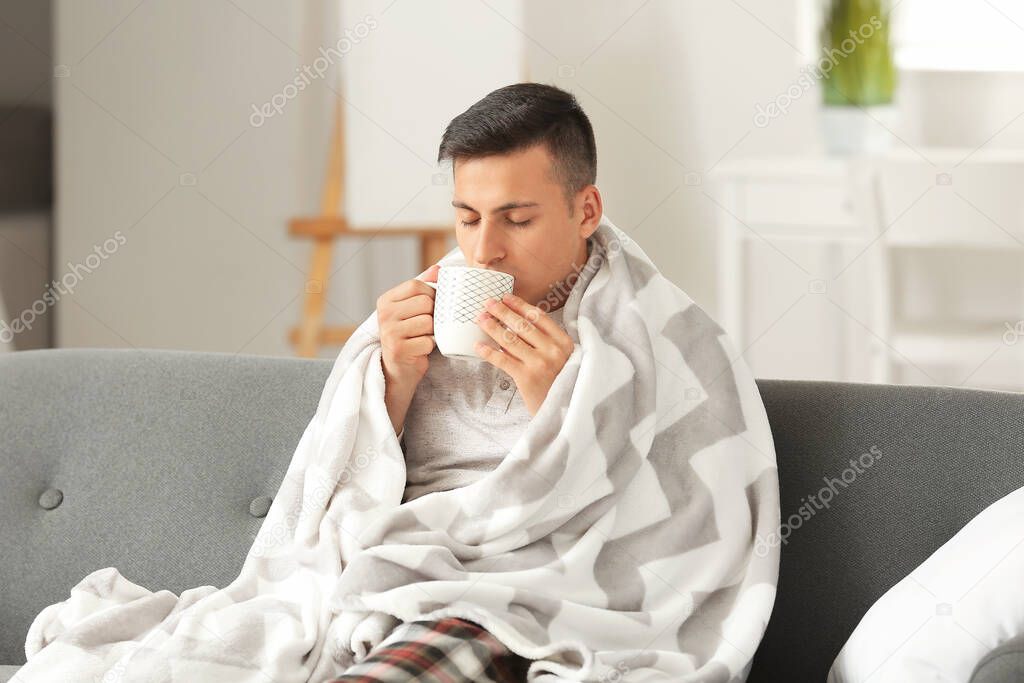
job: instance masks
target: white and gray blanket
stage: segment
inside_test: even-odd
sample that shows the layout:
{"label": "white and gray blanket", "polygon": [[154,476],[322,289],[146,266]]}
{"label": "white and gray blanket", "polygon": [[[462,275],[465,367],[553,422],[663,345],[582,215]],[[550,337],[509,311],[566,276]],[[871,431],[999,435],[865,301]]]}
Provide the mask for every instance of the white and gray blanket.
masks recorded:
{"label": "white and gray blanket", "polygon": [[[772,434],[754,378],[719,326],[681,290],[663,277],[640,247],[604,217],[596,234],[596,245],[571,290],[562,321],[576,346],[538,412],[499,466],[468,487],[427,494],[403,505],[406,462],[385,408],[381,348],[376,313],[368,317],[340,351],[280,488],[237,578],[224,589],[206,585],[175,594],[138,587],[111,566],[91,573],[72,589],[69,599],[45,608],[31,624],[20,681],[319,683],[344,671],[397,622],[458,616],[480,624],[516,653],[532,659],[529,681],[744,681],[775,602],[779,545],[762,542],[780,527],[779,491]],[[456,247],[439,262],[443,265],[465,263]]]}

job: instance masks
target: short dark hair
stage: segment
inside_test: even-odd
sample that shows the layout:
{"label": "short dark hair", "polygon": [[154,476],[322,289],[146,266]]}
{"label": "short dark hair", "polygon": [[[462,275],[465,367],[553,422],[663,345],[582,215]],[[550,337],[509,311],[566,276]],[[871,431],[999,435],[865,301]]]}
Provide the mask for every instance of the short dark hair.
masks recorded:
{"label": "short dark hair", "polygon": [[562,184],[571,215],[573,196],[584,187],[596,183],[596,143],[590,121],[572,94],[554,86],[529,82],[508,85],[491,92],[451,121],[442,136],[437,161],[467,159],[519,151],[543,143],[552,157],[555,180]]}

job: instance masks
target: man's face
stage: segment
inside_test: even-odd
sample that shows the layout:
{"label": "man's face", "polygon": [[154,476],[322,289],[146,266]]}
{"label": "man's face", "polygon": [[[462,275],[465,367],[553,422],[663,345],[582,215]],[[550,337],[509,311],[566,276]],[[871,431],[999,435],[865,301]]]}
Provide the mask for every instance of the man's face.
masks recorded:
{"label": "man's face", "polygon": [[[514,294],[535,305],[547,296],[549,289],[583,266],[586,259],[586,238],[596,229],[601,215],[600,196],[593,185],[578,193],[574,201],[575,209],[571,218],[562,187],[553,177],[550,157],[544,145],[536,145],[520,152],[469,159],[458,159],[454,166],[454,194],[452,205],[456,207],[456,238],[467,265],[508,273],[515,277]],[[559,307],[541,305],[546,310]],[[560,301],[566,295],[566,291],[559,294]]]}

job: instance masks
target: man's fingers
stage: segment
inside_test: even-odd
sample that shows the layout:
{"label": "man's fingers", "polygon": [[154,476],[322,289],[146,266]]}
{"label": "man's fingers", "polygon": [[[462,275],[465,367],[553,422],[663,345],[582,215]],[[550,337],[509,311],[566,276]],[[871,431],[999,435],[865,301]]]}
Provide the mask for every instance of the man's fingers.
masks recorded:
{"label": "man's fingers", "polygon": [[434,307],[433,298],[423,293],[418,293],[406,298],[398,301],[392,304],[392,308],[393,314],[396,320],[406,320],[421,315],[432,315]]}
{"label": "man's fingers", "polygon": [[402,320],[397,324],[396,328],[401,334],[402,338],[411,338],[419,336],[428,335],[433,333],[433,317],[428,314],[421,313]]}

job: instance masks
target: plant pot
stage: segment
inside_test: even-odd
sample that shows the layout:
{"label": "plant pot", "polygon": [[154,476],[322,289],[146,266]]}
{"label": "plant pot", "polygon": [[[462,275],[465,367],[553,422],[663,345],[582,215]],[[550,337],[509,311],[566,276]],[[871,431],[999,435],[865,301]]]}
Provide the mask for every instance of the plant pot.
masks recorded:
{"label": "plant pot", "polygon": [[875,154],[883,152],[891,148],[895,129],[899,119],[899,109],[893,104],[860,107],[849,106],[823,105],[821,112],[821,124],[825,151],[831,155],[842,155]]}

